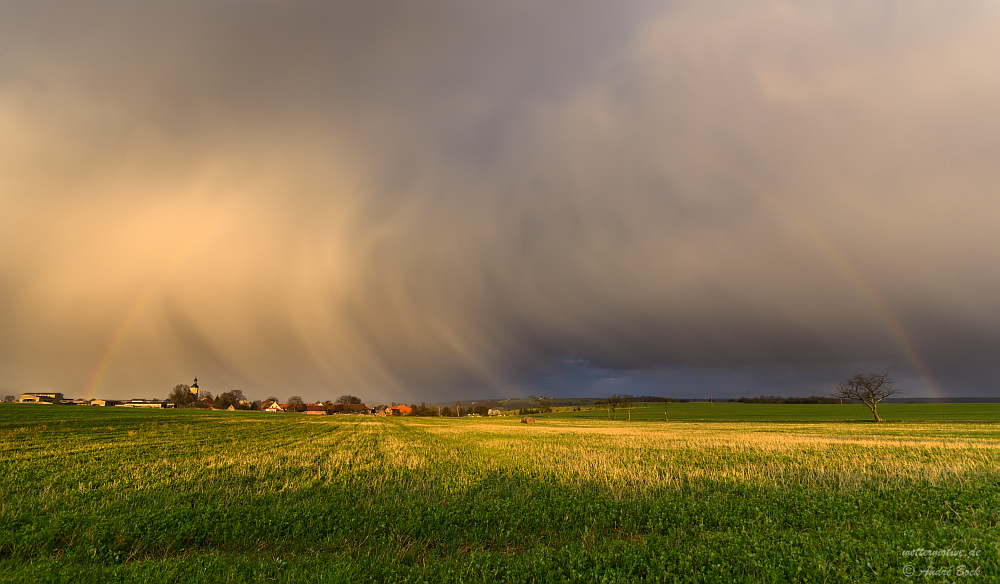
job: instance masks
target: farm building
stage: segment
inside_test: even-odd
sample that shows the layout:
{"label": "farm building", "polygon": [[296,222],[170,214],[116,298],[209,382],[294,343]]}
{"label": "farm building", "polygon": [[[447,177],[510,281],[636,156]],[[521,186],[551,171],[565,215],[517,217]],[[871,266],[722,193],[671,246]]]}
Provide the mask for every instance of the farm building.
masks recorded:
{"label": "farm building", "polygon": [[63,398],[63,393],[25,393],[21,394],[19,402],[24,403],[58,404],[62,402]]}
{"label": "farm building", "polygon": [[108,400],[94,398],[94,399],[90,400],[89,405],[94,406],[99,406],[103,407],[108,406],[115,406],[119,404],[119,401],[113,400]]}
{"label": "farm building", "polygon": [[142,408],[170,408],[174,407],[174,404],[160,400],[155,400],[133,399],[117,404],[119,407]]}
{"label": "farm building", "polygon": [[274,401],[268,400],[262,404],[261,409],[266,412],[281,412],[285,411],[283,407],[278,403]]}
{"label": "farm building", "polygon": [[397,416],[401,416],[408,415],[412,413],[412,409],[408,406],[400,404],[402,405],[393,406],[389,408],[390,412],[390,415]]}
{"label": "farm building", "polygon": [[321,404],[310,404],[306,406],[305,414],[316,415],[327,415],[326,407]]}

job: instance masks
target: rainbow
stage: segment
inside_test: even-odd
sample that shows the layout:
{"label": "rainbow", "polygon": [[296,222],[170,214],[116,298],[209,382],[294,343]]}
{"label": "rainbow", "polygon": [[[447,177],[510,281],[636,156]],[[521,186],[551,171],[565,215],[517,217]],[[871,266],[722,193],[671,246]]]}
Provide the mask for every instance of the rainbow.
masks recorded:
{"label": "rainbow", "polygon": [[878,289],[851,258],[837,246],[834,242],[820,227],[803,215],[781,201],[778,197],[763,189],[758,189],[759,194],[774,208],[809,239],[816,248],[820,250],[860,293],[876,312],[900,352],[918,376],[928,397],[937,398],[942,397],[940,388],[920,354],[903,324]]}
{"label": "rainbow", "polygon": [[115,358],[121,349],[128,334],[139,316],[164,280],[161,277],[145,288],[133,301],[125,316],[118,324],[87,383],[84,392],[84,399],[89,400],[95,398]]}
{"label": "rainbow", "polygon": [[[84,388],[84,399],[94,399],[101,388],[116,357],[121,350],[129,333],[141,314],[175,268],[192,255],[201,242],[205,239],[208,229],[187,238],[185,245],[179,246],[161,269],[158,277],[154,278],[136,295],[128,309],[111,336]],[[206,223],[215,226],[231,205],[231,202],[217,211]]]}

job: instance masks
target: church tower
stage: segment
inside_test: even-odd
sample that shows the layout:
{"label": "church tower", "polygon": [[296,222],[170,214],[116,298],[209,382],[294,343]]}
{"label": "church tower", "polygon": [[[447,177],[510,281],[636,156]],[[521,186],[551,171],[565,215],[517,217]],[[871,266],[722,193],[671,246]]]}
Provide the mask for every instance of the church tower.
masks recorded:
{"label": "church tower", "polygon": [[190,390],[191,394],[195,396],[196,399],[199,391],[199,387],[197,382],[197,378],[194,378],[194,382],[190,388]]}

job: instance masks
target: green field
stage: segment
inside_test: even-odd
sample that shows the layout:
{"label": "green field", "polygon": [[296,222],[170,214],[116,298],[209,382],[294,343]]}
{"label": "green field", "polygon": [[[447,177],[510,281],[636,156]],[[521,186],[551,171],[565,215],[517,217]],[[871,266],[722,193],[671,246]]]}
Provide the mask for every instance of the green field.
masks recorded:
{"label": "green field", "polygon": [[467,581],[578,582],[996,582],[1000,577],[997,526],[1000,515],[1000,428],[997,405],[889,405],[882,425],[870,423],[864,406],[722,404],[670,404],[671,422],[662,422],[662,405],[632,410],[633,421],[609,421],[602,410],[538,416],[536,425],[519,424],[515,418],[392,418],[25,405],[0,404],[0,580],[16,582],[462,582]]}

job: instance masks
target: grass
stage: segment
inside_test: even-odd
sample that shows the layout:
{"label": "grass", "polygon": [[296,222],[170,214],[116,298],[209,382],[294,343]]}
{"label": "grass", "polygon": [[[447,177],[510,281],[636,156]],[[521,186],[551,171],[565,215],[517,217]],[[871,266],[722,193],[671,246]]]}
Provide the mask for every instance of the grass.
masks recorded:
{"label": "grass", "polygon": [[[807,408],[799,421],[655,420],[663,411],[650,408],[650,420],[608,421],[602,411],[535,416],[539,423],[524,426],[511,418],[415,419],[69,407],[4,404],[0,416],[0,581],[21,582],[440,582],[455,581],[851,582],[950,581],[961,564],[980,572],[961,581],[997,581],[999,573],[997,526],[1000,503],[1000,426],[986,422],[897,422],[821,421],[844,406],[770,406],[754,404],[671,404],[671,408],[704,418],[704,407],[728,417],[741,410],[751,418],[778,419],[770,408]],[[934,414],[923,405],[902,405],[899,416]],[[914,549],[961,552],[964,556],[912,556]],[[951,577],[923,577],[919,571],[931,567],[953,570]],[[979,412],[994,420],[996,405]]]}

